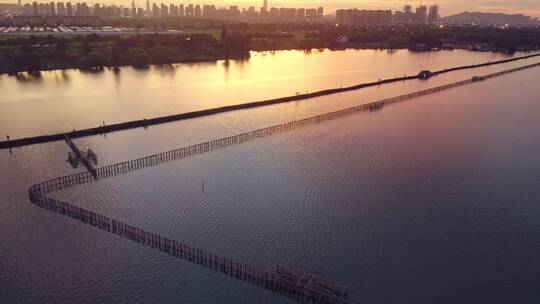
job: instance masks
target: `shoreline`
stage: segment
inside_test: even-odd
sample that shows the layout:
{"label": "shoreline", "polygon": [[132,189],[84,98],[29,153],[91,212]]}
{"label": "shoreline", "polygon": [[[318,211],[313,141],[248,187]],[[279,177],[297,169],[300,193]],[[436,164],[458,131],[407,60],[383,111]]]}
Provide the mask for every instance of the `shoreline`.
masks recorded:
{"label": "shoreline", "polygon": [[178,64],[210,63],[225,60],[245,60],[249,59],[249,55],[243,56],[228,58],[213,58],[203,59],[185,60],[176,62],[166,63],[149,63],[143,66],[139,66],[131,64],[105,65],[97,67],[87,68],[82,68],[77,66],[73,66],[51,67],[40,68],[39,70],[31,71],[24,69],[9,72],[0,70],[0,76],[6,75],[12,77],[16,77],[23,73],[27,73],[30,75],[37,75],[42,72],[57,71],[74,70],[78,70],[83,72],[94,73],[98,72],[104,69],[117,69],[127,67],[131,67],[135,69],[144,70],[149,68],[153,66],[162,66]]}
{"label": "shoreline", "polygon": [[328,95],[391,83],[417,79],[426,79],[438,75],[455,71],[482,67],[523,60],[540,56],[540,52],[534,54],[496,61],[483,63],[474,65],[467,65],[450,68],[437,71],[422,71],[416,75],[385,79],[378,81],[359,84],[347,87],[325,89],[310,93],[263,100],[213,108],[195,111],[144,119],[135,120],[103,126],[47,135],[42,135],[8,140],[10,141],[0,141],[0,149],[7,149],[35,144],[64,140],[65,136],[72,138],[77,138],[96,135],[154,125],[207,116],[227,112],[259,107],[281,103],[303,100]]}
{"label": "shoreline", "polygon": [[[57,71],[74,70],[78,70],[83,72],[94,73],[100,72],[104,69],[116,69],[128,67],[143,70],[156,66],[161,66],[181,64],[211,63],[213,62],[233,60],[238,61],[249,60],[251,52],[255,52],[259,53],[266,52],[293,51],[301,51],[310,52],[320,50],[340,51],[347,50],[372,50],[391,51],[406,50],[417,53],[428,53],[440,51],[444,49],[439,49],[423,51],[417,51],[404,47],[393,48],[373,46],[364,46],[360,47],[352,47],[334,48],[326,47],[306,49],[292,48],[281,48],[273,49],[269,48],[265,49],[250,49],[247,56],[240,56],[228,58],[213,58],[197,59],[177,61],[169,63],[149,63],[143,66],[139,66],[132,64],[106,65],[89,68],[82,68],[74,65],[70,66],[45,67],[38,70],[32,71],[25,69],[14,71],[4,71],[0,69],[0,76],[6,75],[12,77],[16,77],[22,73],[26,73],[30,75],[37,75],[41,72]],[[509,54],[501,51],[491,51],[491,53],[502,54]]]}

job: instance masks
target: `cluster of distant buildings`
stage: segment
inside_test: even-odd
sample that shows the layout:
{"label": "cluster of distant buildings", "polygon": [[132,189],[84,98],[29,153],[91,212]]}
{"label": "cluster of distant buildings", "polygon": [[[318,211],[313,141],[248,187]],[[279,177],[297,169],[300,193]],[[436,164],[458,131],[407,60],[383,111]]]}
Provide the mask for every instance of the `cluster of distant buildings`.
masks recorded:
{"label": "cluster of distant buildings", "polygon": [[104,5],[97,3],[89,5],[85,2],[76,3],[68,2],[51,2],[39,3],[36,1],[22,5],[19,0],[24,17],[86,17],[90,16],[103,18],[112,17],[110,18],[133,17],[141,18],[148,17],[183,17],[213,19],[228,20],[255,20],[281,22],[313,22],[322,21],[324,12],[323,7],[315,8],[268,8],[268,0],[263,0],[263,5],[259,10],[253,6],[246,8],[241,8],[235,4],[228,7],[217,7],[213,5],[187,4],[161,4],[151,3],[147,0],[144,7],[137,6],[134,0],[130,7],[112,5]]}
{"label": "cluster of distant buildings", "polygon": [[[448,23],[447,19],[441,19],[438,5],[420,5],[416,7],[405,5],[402,11],[378,10],[341,9],[336,11],[335,19],[330,16],[324,16],[324,8],[303,8],[269,7],[268,0],[262,0],[261,7],[252,6],[241,8],[237,5],[231,5],[227,7],[219,7],[215,5],[199,4],[166,4],[149,2],[152,0],[139,0],[141,5],[137,5],[133,0],[130,6],[99,4],[101,3],[73,2],[42,2],[32,1],[24,4],[19,0],[18,4],[8,4],[4,9],[4,18],[0,18],[0,25],[9,26],[57,26],[61,25],[98,26],[103,26],[107,18],[186,18],[216,20],[297,23],[317,23],[322,22],[335,23],[340,26],[355,26],[401,24],[432,24],[437,22]],[[6,8],[12,13],[6,14]],[[462,17],[464,13],[456,17]]]}
{"label": "cluster of distant buildings", "polygon": [[344,9],[336,11],[336,24],[343,26],[372,25],[385,25],[393,23],[426,24],[431,24],[436,22],[440,18],[439,13],[439,8],[436,4],[429,7],[425,5],[419,5],[413,12],[413,7],[410,5],[406,5],[403,11],[392,12],[391,10],[372,10]]}

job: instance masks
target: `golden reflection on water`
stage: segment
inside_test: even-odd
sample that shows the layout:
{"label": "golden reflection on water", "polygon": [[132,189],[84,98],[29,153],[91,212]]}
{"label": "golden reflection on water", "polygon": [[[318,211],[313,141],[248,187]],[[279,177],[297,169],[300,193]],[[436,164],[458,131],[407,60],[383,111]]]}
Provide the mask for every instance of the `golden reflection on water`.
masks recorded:
{"label": "golden reflection on water", "polygon": [[474,53],[463,51],[446,51],[427,53],[415,53],[402,50],[392,52],[372,50],[344,50],[340,51],[316,50],[311,52],[295,51],[253,52],[249,59],[155,66],[142,69],[123,67],[118,69],[108,68],[91,71],[70,70],[60,71],[47,71],[33,75],[23,73],[16,77],[0,75],[0,130],[5,130],[14,136],[34,135],[96,126],[104,120],[112,123],[184,112],[245,102],[280,97],[372,81],[382,78],[392,78],[398,75],[413,74],[428,67],[433,70],[478,62],[500,59],[504,55],[488,53]]}

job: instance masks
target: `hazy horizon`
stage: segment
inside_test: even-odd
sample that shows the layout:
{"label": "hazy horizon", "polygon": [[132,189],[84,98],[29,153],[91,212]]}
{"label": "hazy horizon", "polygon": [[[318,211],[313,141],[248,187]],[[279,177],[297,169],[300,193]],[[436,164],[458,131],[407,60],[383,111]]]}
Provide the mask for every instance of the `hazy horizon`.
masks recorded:
{"label": "hazy horizon", "polygon": [[[518,1],[512,0],[449,0],[427,1],[385,0],[315,0],[311,1],[303,0],[268,0],[268,5],[278,7],[312,7],[323,6],[325,9],[325,13],[331,13],[340,8],[354,8],[403,10],[402,9],[405,4],[416,6],[421,3],[425,5],[431,5],[436,4],[440,6],[440,12],[442,16],[446,16],[466,11],[473,12],[487,12],[517,14],[519,13],[535,17],[540,17],[540,8],[536,0],[522,0]],[[193,0],[189,1],[177,0],[151,0],[151,2],[162,3],[180,3],[213,4],[220,6],[237,5],[243,7],[250,6],[254,6],[258,7],[262,6],[263,1],[243,0]],[[132,0],[115,0],[117,1],[106,0],[98,1],[93,0],[85,2],[94,3],[112,4],[123,5],[130,5]],[[136,0],[135,3],[139,6],[143,7],[146,0]],[[5,0],[0,2],[5,3],[17,3],[17,0]],[[23,0],[22,3],[32,2]],[[40,2],[48,2],[46,1],[37,1]],[[71,2],[79,2],[75,0]]]}

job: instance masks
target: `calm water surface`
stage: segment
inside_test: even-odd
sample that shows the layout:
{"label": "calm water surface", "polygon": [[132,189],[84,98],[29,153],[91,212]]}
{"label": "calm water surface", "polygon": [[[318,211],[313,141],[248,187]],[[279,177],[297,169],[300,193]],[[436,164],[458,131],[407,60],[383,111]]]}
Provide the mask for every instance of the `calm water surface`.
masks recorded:
{"label": "calm water surface", "polygon": [[[351,301],[363,303],[538,303],[540,296],[537,286],[540,272],[540,193],[537,186],[540,179],[540,91],[537,68],[386,107],[381,112],[360,114],[309,127],[63,191],[56,196],[215,253],[266,268],[278,262],[312,271],[350,286]],[[29,204],[26,189],[35,182],[74,172],[65,161],[68,149],[65,143],[59,142],[0,152],[0,303],[291,303],[286,299],[180,260],[174,259]],[[76,140],[80,146],[93,148],[103,165],[283,122],[507,68],[516,63],[433,78],[427,82],[413,81],[305,101],[254,109]],[[72,110],[66,109],[53,125],[30,123],[20,134],[67,127]],[[397,56],[427,56],[423,60],[460,64],[455,56],[496,56],[483,54],[441,52],[430,55],[401,54]],[[51,85],[47,82],[27,92],[37,95],[36,104],[56,103],[45,97]],[[331,86],[332,74],[314,77],[322,87]],[[280,93],[255,87],[242,88],[254,95]],[[345,52],[306,55],[308,63],[313,56],[344,56]],[[178,99],[189,100],[189,93],[175,91]],[[121,74],[137,75],[141,72],[123,68]],[[4,104],[27,104],[29,100],[13,100]],[[122,85],[149,85],[131,80]],[[174,97],[156,88],[153,94]],[[274,57],[278,63],[287,61],[278,55],[265,54]],[[200,96],[213,95],[211,86]],[[84,125],[84,111],[76,122]],[[3,78],[0,85],[5,86],[12,78]],[[203,178],[206,184],[205,194],[200,190]],[[362,76],[349,76],[352,84]],[[134,115],[145,113],[138,105]],[[397,55],[372,52],[380,57]],[[133,105],[146,102],[133,98]],[[176,67],[179,76],[186,67]],[[425,67],[410,67],[411,73]],[[180,108],[186,104],[168,101]],[[243,64],[247,71],[254,61]],[[286,86],[289,80],[274,85]]]}
{"label": "calm water surface", "polygon": [[415,74],[424,69],[436,70],[460,65],[484,62],[508,58],[508,54],[478,53],[462,51],[444,51],[433,53],[416,53],[403,50],[390,53],[386,51],[362,50],[326,51],[309,53],[294,51],[253,53],[248,61],[238,61],[176,65],[139,70],[128,67],[122,68],[117,72],[109,69],[99,73],[92,73],[73,70],[43,72],[40,77],[27,76],[15,77],[0,75],[0,133],[3,138],[7,133],[13,138],[99,126],[104,120],[108,124],[137,119],[147,118],[251,101],[293,95],[297,92],[306,92],[373,81],[405,74]]}

